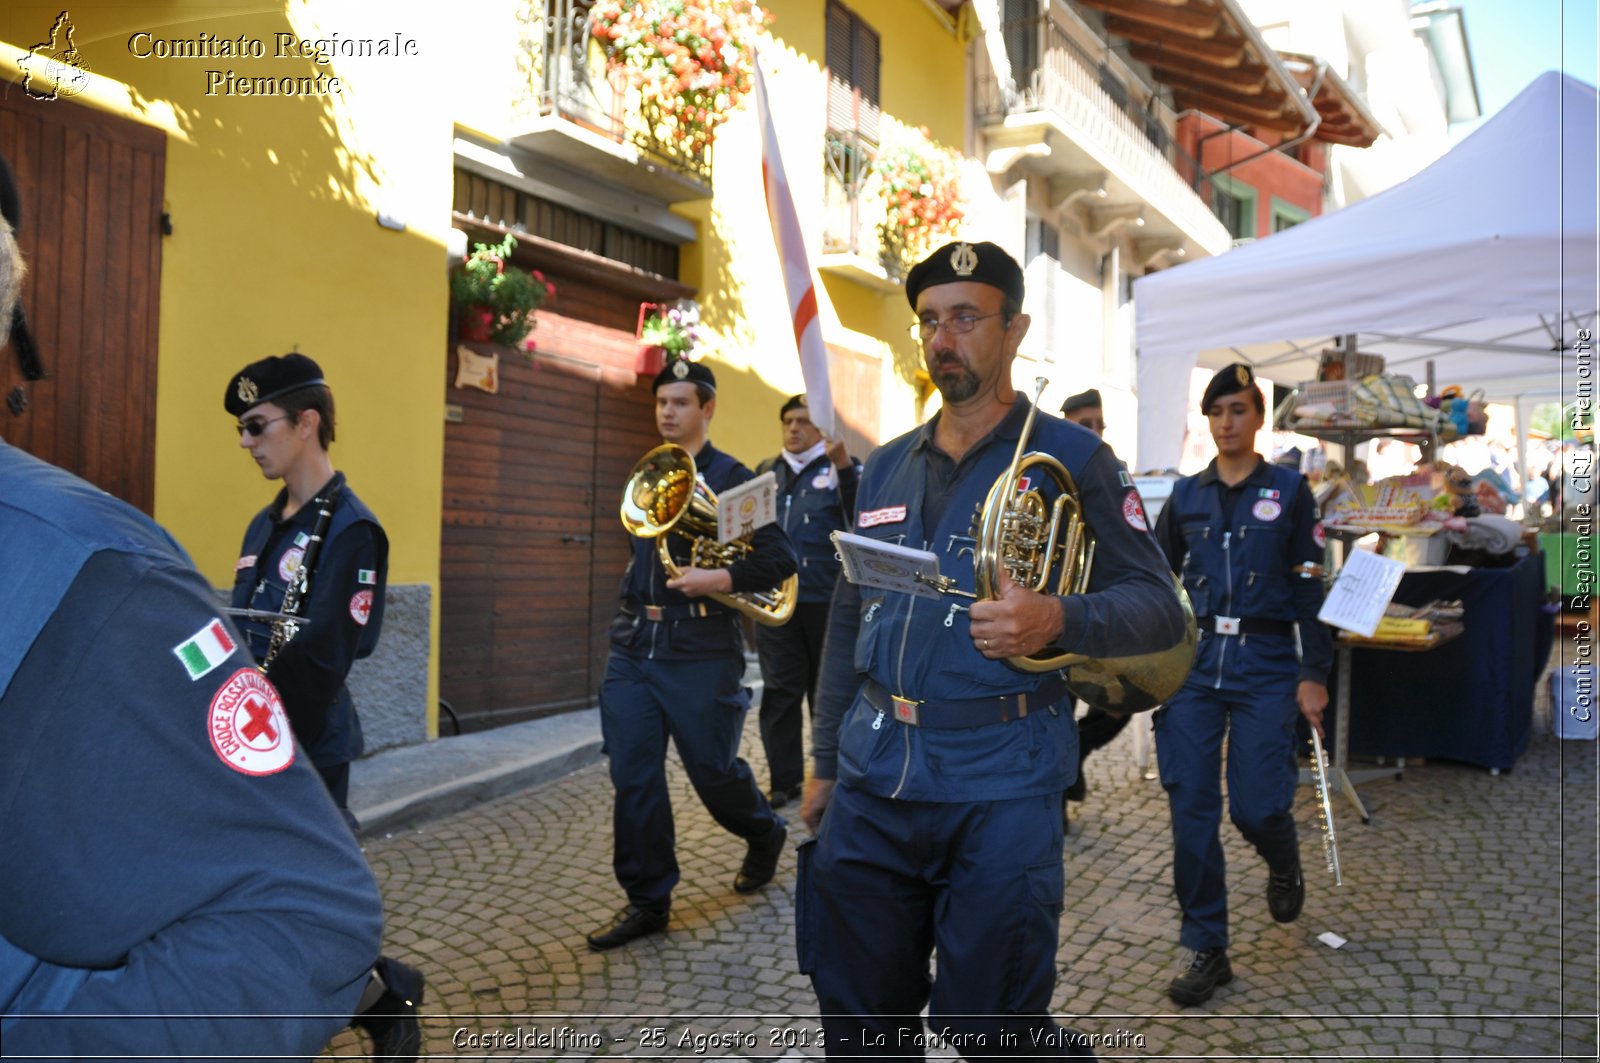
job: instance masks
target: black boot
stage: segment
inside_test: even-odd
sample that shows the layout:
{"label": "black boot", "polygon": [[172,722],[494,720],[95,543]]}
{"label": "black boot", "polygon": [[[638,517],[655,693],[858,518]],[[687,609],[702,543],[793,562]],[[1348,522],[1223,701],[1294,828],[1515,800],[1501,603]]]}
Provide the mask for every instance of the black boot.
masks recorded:
{"label": "black boot", "polygon": [[373,1040],[373,1055],[375,1059],[397,1063],[414,1063],[423,1045],[418,1013],[423,997],[425,980],[421,972],[389,957],[380,957],[374,968],[372,980],[382,987],[376,1001],[352,1018],[351,1025],[365,1031]]}
{"label": "black boot", "polygon": [[1227,984],[1234,976],[1224,947],[1204,950],[1197,950],[1183,971],[1169,986],[1169,997],[1175,1002],[1184,1006],[1193,1006],[1203,1003],[1211,998],[1217,985]]}
{"label": "black boot", "polygon": [[1300,863],[1297,855],[1293,863],[1280,870],[1270,869],[1267,893],[1268,906],[1273,918],[1280,923],[1289,923],[1296,920],[1302,909],[1305,893]]}
{"label": "black boot", "polygon": [[784,849],[788,831],[786,825],[780,820],[776,826],[765,834],[749,840],[746,857],[734,883],[735,891],[742,894],[754,892],[772,880]]}

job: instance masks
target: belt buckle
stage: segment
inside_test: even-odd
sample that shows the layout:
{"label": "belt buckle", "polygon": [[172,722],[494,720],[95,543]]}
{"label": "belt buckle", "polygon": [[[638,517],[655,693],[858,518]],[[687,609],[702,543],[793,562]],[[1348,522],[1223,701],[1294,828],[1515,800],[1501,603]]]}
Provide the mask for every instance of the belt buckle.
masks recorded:
{"label": "belt buckle", "polygon": [[1226,635],[1239,635],[1241,622],[1239,617],[1230,617],[1218,615],[1215,619],[1215,633]]}
{"label": "belt buckle", "polygon": [[664,611],[662,607],[653,605],[646,605],[644,608],[645,617],[650,621],[659,622],[663,619]]}
{"label": "belt buckle", "polygon": [[920,701],[895,695],[891,695],[893,707],[892,712],[894,718],[901,723],[917,726],[920,722],[918,708]]}

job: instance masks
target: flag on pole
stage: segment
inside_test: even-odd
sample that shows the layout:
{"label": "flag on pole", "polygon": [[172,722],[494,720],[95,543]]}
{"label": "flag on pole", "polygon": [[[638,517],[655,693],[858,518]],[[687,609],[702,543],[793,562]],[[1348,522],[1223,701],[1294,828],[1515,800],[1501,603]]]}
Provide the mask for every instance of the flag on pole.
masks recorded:
{"label": "flag on pole", "polygon": [[828,373],[828,357],[821,330],[816,284],[809,262],[792,192],[786,178],[765,82],[759,58],[755,65],[755,94],[757,111],[762,129],[762,168],[765,197],[788,299],[810,417],[818,429],[830,436],[835,436],[835,418]]}

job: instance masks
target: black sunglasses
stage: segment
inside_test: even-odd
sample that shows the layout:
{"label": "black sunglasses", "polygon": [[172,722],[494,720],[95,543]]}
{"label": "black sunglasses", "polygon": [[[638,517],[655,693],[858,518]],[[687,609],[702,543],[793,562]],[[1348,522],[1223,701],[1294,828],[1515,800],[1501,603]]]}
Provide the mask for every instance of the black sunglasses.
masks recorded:
{"label": "black sunglasses", "polygon": [[268,419],[261,419],[239,422],[236,427],[237,431],[248,433],[251,437],[256,438],[260,437],[269,425],[276,422],[290,419],[287,415]]}

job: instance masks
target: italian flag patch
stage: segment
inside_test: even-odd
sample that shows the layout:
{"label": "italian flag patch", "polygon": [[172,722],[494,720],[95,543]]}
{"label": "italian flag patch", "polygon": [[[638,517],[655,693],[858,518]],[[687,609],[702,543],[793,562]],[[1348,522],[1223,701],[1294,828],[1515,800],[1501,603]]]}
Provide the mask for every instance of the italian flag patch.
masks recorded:
{"label": "italian flag patch", "polygon": [[173,647],[172,651],[188,672],[191,681],[198,680],[225,662],[234,652],[236,648],[220,619],[213,619],[210,623],[181,644]]}

